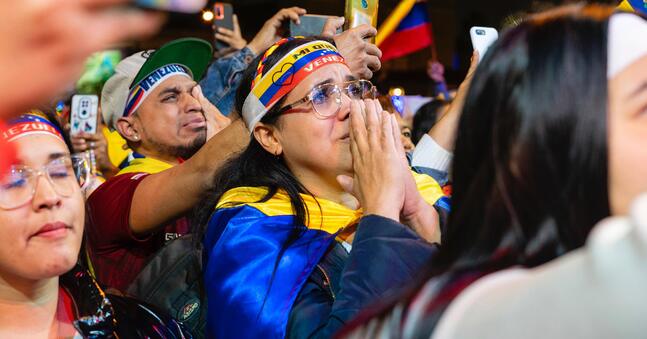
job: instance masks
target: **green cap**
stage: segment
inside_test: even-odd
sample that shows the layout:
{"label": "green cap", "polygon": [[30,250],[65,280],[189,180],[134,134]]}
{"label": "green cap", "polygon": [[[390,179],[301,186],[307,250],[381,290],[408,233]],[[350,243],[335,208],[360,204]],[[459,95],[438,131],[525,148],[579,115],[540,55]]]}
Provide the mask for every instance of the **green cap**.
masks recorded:
{"label": "green cap", "polygon": [[204,40],[195,38],[183,38],[174,40],[151,52],[139,71],[130,85],[131,88],[156,70],[164,66],[171,64],[179,64],[188,68],[191,72],[194,80],[199,81],[203,76],[209,64],[213,57],[213,53],[211,44]]}

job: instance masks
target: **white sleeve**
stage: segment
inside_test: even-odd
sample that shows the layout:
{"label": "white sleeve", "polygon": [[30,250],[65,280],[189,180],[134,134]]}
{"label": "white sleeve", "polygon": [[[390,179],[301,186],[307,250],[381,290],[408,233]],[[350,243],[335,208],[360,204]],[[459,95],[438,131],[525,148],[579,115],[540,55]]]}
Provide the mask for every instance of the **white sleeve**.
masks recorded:
{"label": "white sleeve", "polygon": [[442,147],[432,138],[428,134],[424,134],[416,146],[413,153],[411,166],[416,167],[425,167],[444,172],[448,172],[453,158],[453,153],[448,151]]}

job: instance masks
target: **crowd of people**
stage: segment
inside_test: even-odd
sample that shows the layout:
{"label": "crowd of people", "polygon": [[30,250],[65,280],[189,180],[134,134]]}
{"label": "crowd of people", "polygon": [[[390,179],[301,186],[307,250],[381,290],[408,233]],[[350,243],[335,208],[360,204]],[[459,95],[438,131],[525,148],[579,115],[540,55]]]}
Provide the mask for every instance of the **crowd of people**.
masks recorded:
{"label": "crowd of people", "polygon": [[99,131],[70,135],[69,118],[51,103],[69,95],[87,56],[124,40],[146,38],[158,30],[164,17],[132,8],[115,10],[127,0],[16,1],[0,29],[5,45],[0,51],[4,89],[1,97],[0,226],[0,338],[645,338],[647,259],[647,18],[606,5],[571,4],[526,15],[505,30],[484,56],[474,51],[468,72],[452,98],[432,100],[417,111],[413,120],[404,117],[400,99],[379,93],[370,78],[380,69],[381,50],[371,42],[376,28],[364,25],[342,31],[344,18],[329,18],[319,36],[283,37],[282,26],[306,13],[305,8],[284,8],[270,18],[249,43],[242,37],[237,17],[234,30],[218,29],[214,37],[231,46],[214,54],[211,43],[194,37],[169,41],[156,50],[139,51],[121,60],[95,94],[100,97]]}

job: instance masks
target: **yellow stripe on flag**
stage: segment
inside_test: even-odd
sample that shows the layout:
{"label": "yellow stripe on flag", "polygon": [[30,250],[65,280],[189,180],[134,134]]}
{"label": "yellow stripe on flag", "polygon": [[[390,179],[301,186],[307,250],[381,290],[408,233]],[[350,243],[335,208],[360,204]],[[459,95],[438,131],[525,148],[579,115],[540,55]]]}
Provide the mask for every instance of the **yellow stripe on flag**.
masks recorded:
{"label": "yellow stripe on flag", "polygon": [[417,0],[402,0],[389,16],[385,20],[379,28],[376,37],[376,45],[379,47],[386,38],[388,36],[395,31],[397,27],[404,17],[408,14],[415,4]]}
{"label": "yellow stripe on flag", "polygon": [[617,8],[624,11],[633,12],[635,11],[631,5],[628,1],[629,0],[623,0]]}

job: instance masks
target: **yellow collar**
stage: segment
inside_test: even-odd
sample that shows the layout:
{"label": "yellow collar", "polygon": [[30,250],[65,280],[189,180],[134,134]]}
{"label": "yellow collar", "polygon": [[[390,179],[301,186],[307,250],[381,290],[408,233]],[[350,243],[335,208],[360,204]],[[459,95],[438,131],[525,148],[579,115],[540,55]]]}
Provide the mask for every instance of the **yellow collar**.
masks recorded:
{"label": "yellow collar", "polygon": [[136,158],[131,160],[128,165],[119,172],[118,175],[128,173],[144,173],[155,174],[171,168],[173,167],[173,165],[160,160],[155,159],[148,157],[144,157],[142,158]]}
{"label": "yellow collar", "polygon": [[[309,195],[300,194],[305,203],[307,215],[307,227],[311,229],[319,229],[331,234],[335,234],[344,228],[358,223],[362,215],[362,209],[352,210],[340,204],[321,198],[316,199]],[[226,208],[241,205],[246,205],[256,208],[268,216],[294,215],[289,196],[283,191],[278,191],[275,195],[265,202],[259,202],[268,194],[268,189],[264,187],[238,187],[225,192],[215,208]],[[417,186],[424,200],[431,205],[435,204],[443,195],[442,189],[437,182],[428,176],[413,172]]]}
{"label": "yellow collar", "polygon": [[[321,198],[315,199],[311,196],[304,194],[300,194],[305,204],[307,212],[307,227],[311,229],[319,229],[331,234],[334,234],[346,227],[356,224],[362,216],[362,210],[352,210],[340,204]],[[256,208],[268,216],[290,215],[294,215],[289,196],[283,191],[278,192],[266,202],[258,202],[268,193],[268,189],[264,187],[238,187],[226,192],[217,204],[216,208],[224,208],[231,207],[243,204]]]}

